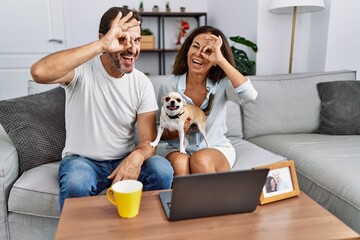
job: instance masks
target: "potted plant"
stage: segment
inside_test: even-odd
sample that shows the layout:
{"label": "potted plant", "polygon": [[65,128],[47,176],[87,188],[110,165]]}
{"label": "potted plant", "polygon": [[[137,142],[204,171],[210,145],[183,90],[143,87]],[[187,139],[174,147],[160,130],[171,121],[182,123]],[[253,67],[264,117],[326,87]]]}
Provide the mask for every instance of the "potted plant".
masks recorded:
{"label": "potted plant", "polygon": [[256,44],[249,40],[240,36],[232,36],[228,38],[235,43],[231,47],[233,53],[236,66],[237,69],[244,75],[255,75],[256,69],[256,62],[249,59],[245,51],[244,51],[233,46],[237,43],[249,47],[256,53],[258,50],[258,48]]}
{"label": "potted plant", "polygon": [[159,12],[159,8],[158,5],[154,5],[152,11],[155,12]]}
{"label": "potted plant", "polygon": [[144,1],[141,1],[139,7],[139,12],[143,12],[144,11],[143,2]]}
{"label": "potted plant", "polygon": [[185,13],[186,9],[185,7],[180,7],[180,11],[181,13]]}
{"label": "potted plant", "polygon": [[166,5],[166,12],[171,12],[171,10],[169,2],[167,2]]}
{"label": "potted plant", "polygon": [[141,30],[141,35],[144,36],[153,35],[152,31],[148,28],[144,28],[142,29]]}
{"label": "potted plant", "polygon": [[146,28],[142,29],[141,30],[141,39],[140,43],[141,45],[141,49],[154,49],[154,37],[153,33],[150,29]]}

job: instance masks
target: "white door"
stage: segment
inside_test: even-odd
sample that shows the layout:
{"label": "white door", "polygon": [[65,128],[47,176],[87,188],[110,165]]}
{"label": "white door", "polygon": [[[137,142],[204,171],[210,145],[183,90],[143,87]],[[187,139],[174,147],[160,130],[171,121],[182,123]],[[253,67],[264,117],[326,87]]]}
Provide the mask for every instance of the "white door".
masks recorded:
{"label": "white door", "polygon": [[39,59],[44,56],[55,51],[61,50],[66,48],[63,12],[63,5],[62,0],[1,0],[0,3],[0,100],[27,95],[27,80],[31,79],[30,70],[31,65]]}

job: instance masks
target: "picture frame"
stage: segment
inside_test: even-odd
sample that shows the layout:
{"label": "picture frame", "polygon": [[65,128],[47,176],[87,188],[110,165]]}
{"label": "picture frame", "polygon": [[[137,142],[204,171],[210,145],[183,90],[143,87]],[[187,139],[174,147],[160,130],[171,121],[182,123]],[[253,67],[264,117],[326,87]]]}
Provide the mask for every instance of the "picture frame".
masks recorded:
{"label": "picture frame", "polygon": [[260,205],[262,205],[281,200],[297,196],[301,193],[300,192],[294,162],[293,160],[285,161],[263,166],[257,167],[255,168],[266,168],[270,169],[260,197]]}

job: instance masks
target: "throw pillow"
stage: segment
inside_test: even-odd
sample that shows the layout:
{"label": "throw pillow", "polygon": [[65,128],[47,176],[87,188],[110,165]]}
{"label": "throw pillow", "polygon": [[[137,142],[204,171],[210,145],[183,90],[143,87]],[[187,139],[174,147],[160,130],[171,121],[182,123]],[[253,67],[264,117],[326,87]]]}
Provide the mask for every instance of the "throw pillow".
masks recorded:
{"label": "throw pillow", "polygon": [[27,170],[46,163],[57,161],[61,160],[61,154],[65,144],[65,93],[63,88],[57,86],[57,88],[44,92],[23,97],[0,101],[0,123],[13,142],[18,153],[19,163],[19,170],[20,174]]}
{"label": "throw pillow", "polygon": [[318,91],[321,101],[320,124],[317,132],[322,134],[343,135],[353,135],[360,134],[360,81],[334,81],[332,82],[326,82],[318,83],[317,86]]}

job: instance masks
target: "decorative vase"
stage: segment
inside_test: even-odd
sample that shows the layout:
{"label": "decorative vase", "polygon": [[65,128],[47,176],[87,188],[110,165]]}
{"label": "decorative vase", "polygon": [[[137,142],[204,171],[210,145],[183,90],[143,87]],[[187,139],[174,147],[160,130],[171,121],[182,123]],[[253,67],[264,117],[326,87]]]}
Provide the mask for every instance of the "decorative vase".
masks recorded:
{"label": "decorative vase", "polygon": [[159,12],[159,7],[158,6],[154,6],[152,10],[154,12]]}

